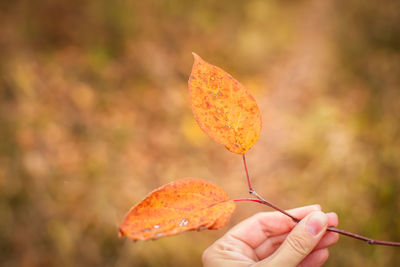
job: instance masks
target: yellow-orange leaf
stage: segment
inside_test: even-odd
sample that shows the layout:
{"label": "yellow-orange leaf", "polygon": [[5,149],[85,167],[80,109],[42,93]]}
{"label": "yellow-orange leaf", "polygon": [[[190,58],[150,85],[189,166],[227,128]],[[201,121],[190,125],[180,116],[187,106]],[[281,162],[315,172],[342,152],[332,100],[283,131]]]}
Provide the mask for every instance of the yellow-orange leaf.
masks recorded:
{"label": "yellow-orange leaf", "polygon": [[259,109],[254,99],[247,89],[237,81],[230,75],[223,70],[206,62],[193,52],[194,58],[194,62],[189,80],[189,88],[193,113],[201,129],[213,139],[219,143],[225,145],[228,150],[234,153],[243,154],[247,152],[257,141],[261,130],[261,118]]}
{"label": "yellow-orange leaf", "polygon": [[127,236],[134,241],[141,240],[157,239],[161,237],[174,235],[188,230],[219,229],[225,226],[229,220],[231,215],[235,208],[235,204],[220,187],[215,184],[196,178],[185,178],[165,185],[153,191],[142,201],[131,209],[125,217],[119,228],[120,236]]}

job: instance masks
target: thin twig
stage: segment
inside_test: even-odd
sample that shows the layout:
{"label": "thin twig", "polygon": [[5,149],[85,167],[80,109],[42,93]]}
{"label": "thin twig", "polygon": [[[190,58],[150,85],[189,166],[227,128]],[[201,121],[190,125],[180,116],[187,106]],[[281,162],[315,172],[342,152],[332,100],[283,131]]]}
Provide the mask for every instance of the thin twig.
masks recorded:
{"label": "thin twig", "polygon": [[[327,231],[333,232],[350,237],[364,241],[368,243],[368,244],[375,245],[396,246],[400,246],[400,243],[398,242],[385,241],[377,240],[366,237],[353,233],[342,230],[335,227],[327,227]],[[232,199],[237,202],[242,201],[249,201],[258,203],[266,205],[278,211],[291,218],[294,222],[298,223],[301,220],[291,215],[285,211],[270,203],[264,200],[261,200],[257,198],[241,198],[237,199]]]}
{"label": "thin twig", "polygon": [[[245,170],[250,194],[257,198],[248,198],[232,199],[235,201],[250,201],[255,202],[266,205],[278,211],[291,218],[295,222],[297,223],[301,220],[291,215],[284,210],[278,207],[267,201],[258,194],[253,188],[251,184],[249,175],[246,162],[245,156],[243,153],[243,161]],[[327,227],[327,231],[333,232],[353,238],[367,242],[368,244],[375,245],[396,246],[400,246],[400,242],[385,241],[377,240],[366,237],[353,233],[342,230],[335,227]]]}

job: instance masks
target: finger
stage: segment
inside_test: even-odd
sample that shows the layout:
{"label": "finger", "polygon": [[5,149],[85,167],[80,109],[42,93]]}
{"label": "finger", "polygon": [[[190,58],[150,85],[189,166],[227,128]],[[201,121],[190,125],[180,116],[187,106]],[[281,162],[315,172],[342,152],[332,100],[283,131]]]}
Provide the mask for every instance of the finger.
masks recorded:
{"label": "finger", "polygon": [[338,225],[338,217],[336,213],[334,212],[328,212],[330,213],[326,213],[328,217],[328,226],[330,226],[337,227]]}
{"label": "finger", "polygon": [[[328,226],[331,226],[336,227],[338,224],[338,219],[337,214],[333,212],[326,213],[327,217],[328,215]],[[283,233],[283,234],[278,231],[280,230],[274,230],[276,231],[271,230],[270,233],[270,237],[274,236],[280,236],[284,235],[286,238],[287,232]],[[305,217],[308,213],[306,214],[301,214],[302,216],[293,216],[299,219],[301,219]],[[290,213],[294,213],[297,211],[293,212],[292,210],[287,211]],[[320,210],[318,205],[315,206],[319,209],[315,209],[317,210]],[[292,222],[291,218],[289,223],[293,223]],[[291,229],[291,228],[287,230],[290,231]],[[274,233],[278,233],[275,235],[274,234]],[[316,210],[312,210],[310,211],[314,211]],[[295,224],[294,222],[293,225]],[[283,215],[282,213],[281,215]],[[289,217],[288,218],[289,220]]]}
{"label": "finger", "polygon": [[337,243],[339,239],[339,234],[331,232],[327,232],[322,238],[315,248],[314,250],[316,250],[329,247]]}
{"label": "finger", "polygon": [[263,261],[263,263],[272,265],[273,266],[297,266],[307,255],[311,253],[323,236],[326,230],[328,221],[328,216],[322,212],[318,211],[314,211],[299,222],[293,230],[289,234],[282,244],[274,254]]}
{"label": "finger", "polygon": [[268,238],[261,244],[258,247],[254,249],[254,251],[256,255],[259,260],[262,260],[274,253],[276,250],[283,242],[286,238],[288,234],[283,234],[281,235],[273,236]]}
{"label": "finger", "polygon": [[[283,234],[273,236],[273,234],[269,237],[257,247],[254,250],[257,257],[261,260],[271,255],[281,244],[286,238],[288,234]],[[316,247],[314,250],[328,247],[334,244],[338,241],[338,237],[339,237],[337,233],[330,232],[326,233]],[[337,226],[338,222],[338,218],[335,212],[325,214],[328,216],[328,226]]]}
{"label": "finger", "polygon": [[[338,234],[334,232],[326,232],[325,234],[317,245],[314,250],[318,250],[319,249],[328,247],[333,245],[337,242],[339,238],[339,234]],[[332,212],[328,213],[327,212],[328,220],[328,226],[330,226],[337,227],[338,223],[338,217],[336,213]]]}
{"label": "finger", "polygon": [[[261,244],[256,248],[255,247],[254,251],[258,259],[262,260],[262,259],[266,258],[274,253],[277,248],[281,245],[286,238],[288,234],[283,234],[281,235],[270,237],[267,239]],[[327,232],[322,238],[315,248],[314,247],[314,251],[317,250],[329,247],[337,243],[339,238],[339,234],[332,232]]]}
{"label": "finger", "polygon": [[[255,248],[264,242],[268,237],[288,233],[296,224],[291,218],[279,212],[261,212],[245,220],[234,227],[225,235],[227,235],[247,243],[250,247]],[[300,219],[304,218],[305,216],[313,211],[321,210],[320,204],[307,206],[286,211],[290,214]]]}
{"label": "finger", "polygon": [[299,267],[307,267],[311,266],[315,267],[319,267],[323,265],[325,263],[329,256],[329,252],[328,249],[320,249],[314,251],[305,258],[298,266]]}

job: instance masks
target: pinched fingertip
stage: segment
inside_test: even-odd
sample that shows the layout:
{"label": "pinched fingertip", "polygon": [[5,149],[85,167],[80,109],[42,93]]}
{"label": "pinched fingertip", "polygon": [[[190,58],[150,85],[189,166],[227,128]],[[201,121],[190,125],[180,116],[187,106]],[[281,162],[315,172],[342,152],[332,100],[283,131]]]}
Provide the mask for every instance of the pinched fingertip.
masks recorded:
{"label": "pinched fingertip", "polygon": [[330,212],[325,214],[328,216],[328,226],[330,226],[337,227],[338,223],[338,215],[334,212]]}

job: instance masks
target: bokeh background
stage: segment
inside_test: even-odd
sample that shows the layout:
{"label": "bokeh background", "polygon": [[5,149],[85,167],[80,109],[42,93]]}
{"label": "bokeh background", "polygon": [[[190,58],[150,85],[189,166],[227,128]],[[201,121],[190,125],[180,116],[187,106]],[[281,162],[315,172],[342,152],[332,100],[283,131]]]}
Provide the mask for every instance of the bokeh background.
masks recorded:
{"label": "bokeh background", "polygon": [[[400,2],[395,0],[379,1],[349,0],[345,1],[321,0],[283,1],[273,0],[139,1],[15,0],[0,3],[0,266],[201,266],[201,252],[227,230],[242,219],[268,208],[252,203],[240,203],[228,226],[218,231],[190,232],[156,241],[135,243],[118,237],[118,226],[126,212],[150,191],[163,184],[184,177],[200,177],[220,184],[231,197],[247,197],[247,187],[240,156],[232,154],[201,132],[191,114],[187,86],[194,51],[211,63],[222,67],[247,87],[257,99],[263,118],[263,130],[259,141],[247,154],[249,168],[256,190],[270,201],[285,209],[319,202],[325,211],[337,211],[340,219],[340,228],[379,239],[400,241]],[[373,246],[343,236],[332,249],[327,266],[399,266],[400,252],[397,248]]]}

